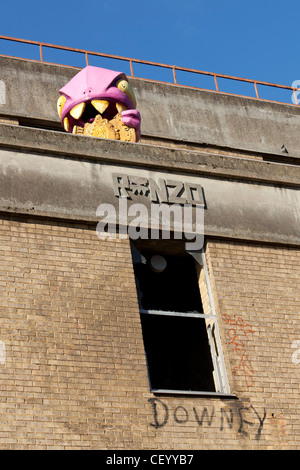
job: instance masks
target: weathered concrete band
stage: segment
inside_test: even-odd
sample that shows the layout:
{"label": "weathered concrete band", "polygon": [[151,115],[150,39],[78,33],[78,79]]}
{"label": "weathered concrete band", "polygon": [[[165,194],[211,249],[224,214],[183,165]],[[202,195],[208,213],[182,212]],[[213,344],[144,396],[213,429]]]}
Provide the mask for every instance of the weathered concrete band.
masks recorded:
{"label": "weathered concrete band", "polygon": [[40,152],[44,154],[59,155],[102,162],[139,166],[144,168],[164,170],[190,174],[207,175],[254,182],[289,186],[300,187],[300,167],[237,157],[228,155],[212,154],[191,150],[185,150],[168,147],[138,143],[134,144],[103,139],[97,139],[84,136],[70,135],[64,132],[59,132],[5,124],[1,124],[0,129],[0,148],[15,149],[33,153]]}
{"label": "weathered concrete band", "polygon": [[[300,192],[291,185],[265,184],[241,178],[232,179],[224,176],[192,172],[181,172],[177,169],[155,167],[154,150],[158,152],[157,161],[163,150],[149,145],[132,144],[86,138],[87,143],[98,153],[98,157],[88,158],[88,150],[81,159],[74,151],[76,144],[82,142],[82,137],[68,135],[64,136],[70,146],[68,155],[62,156],[61,137],[57,141],[61,150],[57,154],[42,150],[55,136],[56,132],[21,128],[3,125],[0,129],[14,129],[16,138],[19,132],[37,137],[43,135],[42,144],[37,140],[31,142],[31,150],[23,151],[10,135],[11,148],[0,148],[0,211],[41,216],[71,220],[97,222],[96,210],[101,203],[109,203],[118,208],[114,175],[126,175],[138,181],[142,178],[156,182],[174,180],[183,183],[186,188],[197,185],[202,187],[205,206],[205,235],[254,241],[300,245]],[[150,159],[153,166],[146,168],[126,157],[131,151],[135,153],[136,148],[145,160]],[[129,203],[140,202],[149,206],[152,200],[148,197],[141,196],[130,198]],[[108,158],[109,151],[118,155],[118,161]],[[172,155],[181,154],[180,150],[172,151]],[[263,168],[264,162],[255,162]],[[170,203],[179,201],[175,200],[165,201]],[[243,165],[245,161],[237,160]]]}

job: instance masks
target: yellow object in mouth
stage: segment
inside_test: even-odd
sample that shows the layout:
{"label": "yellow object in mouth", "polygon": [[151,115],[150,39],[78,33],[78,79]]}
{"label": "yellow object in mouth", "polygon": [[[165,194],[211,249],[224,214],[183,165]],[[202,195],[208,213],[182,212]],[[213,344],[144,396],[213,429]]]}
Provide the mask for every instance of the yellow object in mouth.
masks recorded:
{"label": "yellow object in mouth", "polygon": [[101,115],[97,115],[92,123],[87,123],[82,127],[77,125],[73,127],[73,134],[89,136],[93,137],[104,138],[114,140],[118,140],[130,142],[136,142],[136,132],[134,128],[131,128],[123,124],[121,114],[117,114],[111,121],[106,120],[108,119],[103,119]]}

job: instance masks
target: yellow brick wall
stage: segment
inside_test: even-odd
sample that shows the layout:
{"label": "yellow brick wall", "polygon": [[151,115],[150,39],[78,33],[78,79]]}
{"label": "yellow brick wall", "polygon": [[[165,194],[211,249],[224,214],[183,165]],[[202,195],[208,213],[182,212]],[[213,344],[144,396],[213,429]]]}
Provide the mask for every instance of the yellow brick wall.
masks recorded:
{"label": "yellow brick wall", "polygon": [[[146,369],[142,339],[136,332],[140,327],[139,318],[136,314],[136,296],[128,241],[99,242],[94,229],[53,223],[39,223],[34,220],[27,222],[12,220],[2,220],[0,245],[1,259],[1,322],[0,339],[5,342],[6,354],[6,365],[0,365],[0,410],[1,416],[0,447],[25,448],[29,447],[48,448],[124,447],[133,445],[133,434],[127,430],[133,427],[138,428],[138,416],[145,415],[143,393],[147,384]],[[136,438],[139,444],[148,429],[136,431]]]}
{"label": "yellow brick wall", "polygon": [[[0,340],[5,346],[5,363],[0,363],[0,449],[148,449],[295,448],[299,443],[299,367],[292,362],[292,341],[299,339],[299,295],[297,289],[300,273],[299,264],[300,254],[294,250],[214,242],[208,243],[207,256],[231,389],[239,398],[230,400],[187,397],[155,396],[149,392],[147,373],[129,242],[125,240],[99,241],[93,226],[67,224],[46,220],[3,217],[0,224]],[[240,364],[238,340],[243,342],[252,373],[245,376]],[[232,330],[236,331],[238,337],[233,340]]]}
{"label": "yellow brick wall", "polygon": [[300,429],[299,425],[300,409],[300,293],[299,289],[300,277],[300,249],[293,248],[235,242],[209,242],[207,248],[207,259],[210,270],[210,277],[213,287],[222,334],[222,342],[226,357],[233,391],[258,410],[266,409],[266,416],[261,439],[265,446],[279,448],[300,448]]}

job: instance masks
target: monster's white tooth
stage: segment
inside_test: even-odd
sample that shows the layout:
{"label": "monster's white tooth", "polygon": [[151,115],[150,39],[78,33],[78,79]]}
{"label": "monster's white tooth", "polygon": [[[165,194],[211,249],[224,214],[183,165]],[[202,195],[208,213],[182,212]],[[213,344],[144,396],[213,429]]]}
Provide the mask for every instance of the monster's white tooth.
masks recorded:
{"label": "monster's white tooth", "polygon": [[95,109],[101,114],[103,114],[109,105],[109,102],[105,100],[92,100],[91,102]]}
{"label": "monster's white tooth", "polygon": [[64,128],[67,133],[69,130],[69,121],[67,117],[65,117],[63,121]]}
{"label": "monster's white tooth", "polygon": [[125,106],[122,104],[117,102],[116,105],[116,107],[119,113],[121,113],[121,112],[126,110],[127,109],[126,106]]}
{"label": "monster's white tooth", "polygon": [[85,103],[80,103],[71,109],[70,114],[74,119],[79,120],[82,115],[85,109],[86,105]]}

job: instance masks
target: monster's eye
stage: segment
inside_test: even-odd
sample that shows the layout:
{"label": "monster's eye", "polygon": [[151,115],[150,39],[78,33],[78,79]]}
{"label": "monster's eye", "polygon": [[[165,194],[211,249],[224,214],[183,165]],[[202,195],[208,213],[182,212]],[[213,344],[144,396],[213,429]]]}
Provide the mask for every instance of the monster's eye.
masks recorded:
{"label": "monster's eye", "polygon": [[136,100],[133,89],[127,80],[121,79],[123,80],[119,80],[116,85],[118,89],[119,89],[126,94],[133,104],[135,108],[136,106]]}
{"label": "monster's eye", "polygon": [[57,111],[60,118],[61,118],[62,110],[64,105],[66,101],[66,100],[65,96],[61,95],[58,100],[57,103]]}

